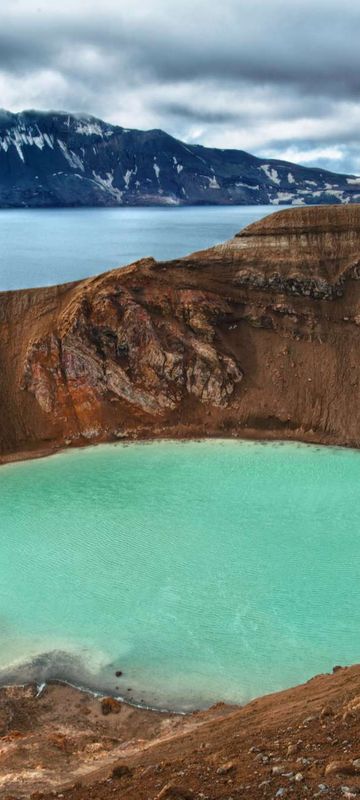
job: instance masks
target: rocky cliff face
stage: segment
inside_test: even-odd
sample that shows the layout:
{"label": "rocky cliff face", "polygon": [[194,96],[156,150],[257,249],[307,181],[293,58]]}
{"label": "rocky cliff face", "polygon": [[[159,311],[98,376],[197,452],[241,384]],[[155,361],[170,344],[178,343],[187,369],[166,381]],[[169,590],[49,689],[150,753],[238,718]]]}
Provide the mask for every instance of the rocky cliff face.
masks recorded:
{"label": "rocky cliff face", "polygon": [[4,460],[16,453],[130,437],[215,435],[258,436],[360,445],[359,391],[360,387],[360,206],[329,206],[282,211],[248,227],[229,242],[178,260],[160,263],[148,258],[125,268],[73,284],[34,290],[0,294],[0,452]]}
{"label": "rocky cliff face", "polygon": [[185,144],[160,130],[138,131],[110,125],[96,118],[62,113],[28,111],[18,114],[0,111],[0,207],[155,205],[224,204],[306,204],[359,202],[360,196],[360,178],[332,173],[324,170],[307,168],[278,160],[257,158],[243,151],[217,149]]}

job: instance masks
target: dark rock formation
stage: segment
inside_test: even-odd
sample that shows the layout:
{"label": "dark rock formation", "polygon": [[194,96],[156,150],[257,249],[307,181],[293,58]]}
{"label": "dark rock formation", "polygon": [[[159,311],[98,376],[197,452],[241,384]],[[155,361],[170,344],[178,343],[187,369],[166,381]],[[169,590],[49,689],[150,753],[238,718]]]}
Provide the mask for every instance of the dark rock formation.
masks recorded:
{"label": "dark rock formation", "polygon": [[16,115],[3,111],[0,115],[0,207],[95,206],[141,205],[238,204],[306,204],[359,202],[360,196],[360,178],[332,173],[325,170],[308,168],[273,159],[257,158],[243,151],[217,149],[185,144],[160,130],[142,131],[124,129],[91,117],[54,112],[43,113],[30,110]]}
{"label": "dark rock formation", "polygon": [[290,438],[331,443],[360,444],[359,390],[360,386],[360,206],[317,207],[280,212],[250,226],[228,243],[177,260],[159,263],[150,258],[97,277],[64,286],[0,294],[0,451],[3,459],[28,451],[40,451],[66,445],[138,437],[227,435]]}

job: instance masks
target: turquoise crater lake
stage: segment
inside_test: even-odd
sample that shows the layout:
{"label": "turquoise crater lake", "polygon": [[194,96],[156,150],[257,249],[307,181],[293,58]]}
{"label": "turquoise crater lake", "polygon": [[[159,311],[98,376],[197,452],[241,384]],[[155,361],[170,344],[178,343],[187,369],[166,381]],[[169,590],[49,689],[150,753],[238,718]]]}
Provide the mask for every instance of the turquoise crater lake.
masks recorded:
{"label": "turquoise crater lake", "polygon": [[57,678],[153,706],[182,710],[204,707],[218,700],[240,703],[266,692],[296,684],[321,671],[331,671],[334,664],[360,661],[360,452],[303,445],[212,440],[200,442],[167,442],[109,445],[63,453],[50,458],[5,466],[0,469],[0,682]]}

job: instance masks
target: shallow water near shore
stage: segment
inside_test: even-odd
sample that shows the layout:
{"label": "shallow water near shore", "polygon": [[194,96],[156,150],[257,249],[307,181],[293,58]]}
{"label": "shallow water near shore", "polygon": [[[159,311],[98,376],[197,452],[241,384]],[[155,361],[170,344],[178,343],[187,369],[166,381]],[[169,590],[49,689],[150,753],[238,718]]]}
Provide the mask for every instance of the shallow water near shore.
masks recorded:
{"label": "shallow water near shore", "polygon": [[[219,700],[240,703],[264,693],[294,685],[336,665],[360,661],[360,492],[360,452],[307,445],[213,440],[200,442],[165,442],[110,445],[67,452],[49,458],[4,466],[0,471],[0,683],[58,679],[155,707],[185,710],[207,706]],[[116,679],[115,670],[124,672]]]}

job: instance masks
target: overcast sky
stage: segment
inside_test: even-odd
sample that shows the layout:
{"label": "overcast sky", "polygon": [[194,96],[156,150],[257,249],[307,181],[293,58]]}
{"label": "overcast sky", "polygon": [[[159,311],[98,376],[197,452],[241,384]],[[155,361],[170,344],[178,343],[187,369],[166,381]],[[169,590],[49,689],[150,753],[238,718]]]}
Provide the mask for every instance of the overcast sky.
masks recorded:
{"label": "overcast sky", "polygon": [[183,140],[213,146],[241,148],[258,155],[280,157],[308,165],[318,165],[339,171],[360,173],[360,0],[214,0],[46,0],[0,0],[0,106],[15,111],[27,108],[52,109],[90,113],[126,127],[149,128],[160,127]]}

